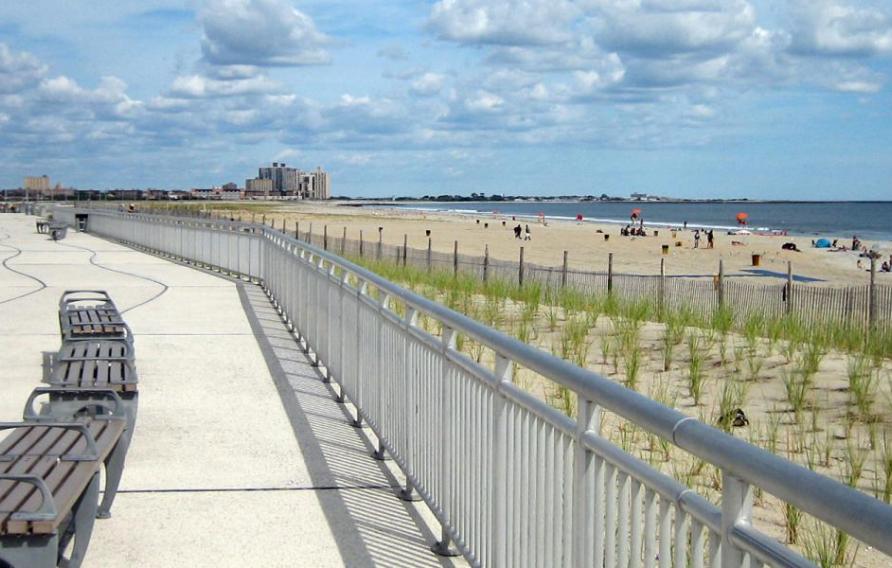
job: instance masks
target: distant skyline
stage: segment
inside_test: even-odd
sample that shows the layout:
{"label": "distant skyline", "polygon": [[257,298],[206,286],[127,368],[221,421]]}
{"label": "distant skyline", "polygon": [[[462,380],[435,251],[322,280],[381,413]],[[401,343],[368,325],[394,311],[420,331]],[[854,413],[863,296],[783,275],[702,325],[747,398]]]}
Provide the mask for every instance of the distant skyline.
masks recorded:
{"label": "distant skyline", "polygon": [[372,2],[365,0],[103,0],[92,2],[35,0],[0,3],[0,187],[20,187],[25,176],[48,175],[53,181],[81,188],[147,187],[170,188],[204,187],[253,177],[261,164],[280,161],[305,169],[324,168],[331,173],[333,194],[360,197],[480,192],[531,195],[645,193],[683,198],[824,199],[890,199],[892,192],[892,5],[886,0],[396,0]]}

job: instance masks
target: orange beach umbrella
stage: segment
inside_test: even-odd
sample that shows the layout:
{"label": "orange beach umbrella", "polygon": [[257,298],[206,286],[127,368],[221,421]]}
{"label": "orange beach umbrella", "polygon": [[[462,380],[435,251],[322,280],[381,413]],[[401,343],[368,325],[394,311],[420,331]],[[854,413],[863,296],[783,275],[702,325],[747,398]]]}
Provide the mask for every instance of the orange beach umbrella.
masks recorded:
{"label": "orange beach umbrella", "polygon": [[744,212],[741,212],[736,215],[736,219],[738,223],[742,225],[746,225],[748,217],[748,214]]}
{"label": "orange beach umbrella", "polygon": [[639,208],[633,208],[631,212],[631,218],[634,219],[639,218],[641,214],[641,209]]}

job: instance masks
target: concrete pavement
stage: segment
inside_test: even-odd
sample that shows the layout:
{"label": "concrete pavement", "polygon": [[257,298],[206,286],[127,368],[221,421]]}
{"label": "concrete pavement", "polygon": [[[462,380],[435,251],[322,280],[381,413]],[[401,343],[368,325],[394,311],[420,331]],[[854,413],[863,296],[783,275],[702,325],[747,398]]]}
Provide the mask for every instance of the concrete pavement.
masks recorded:
{"label": "concrete pavement", "polygon": [[452,565],[427,550],[440,530],[424,507],[399,501],[393,491],[405,481],[389,462],[377,462],[368,457],[375,444],[368,431],[350,427],[347,409],[333,400],[333,391],[321,379],[300,350],[260,288],[191,269],[71,230],[67,239],[57,243],[34,231],[34,217],[5,214],[0,215],[0,376],[0,420],[19,420],[25,399],[41,378],[41,351],[57,351],[59,344],[56,310],[63,289],[95,288],[108,290],[134,331],[140,387],[139,416],[112,519],[97,522],[85,566],[407,566]]}

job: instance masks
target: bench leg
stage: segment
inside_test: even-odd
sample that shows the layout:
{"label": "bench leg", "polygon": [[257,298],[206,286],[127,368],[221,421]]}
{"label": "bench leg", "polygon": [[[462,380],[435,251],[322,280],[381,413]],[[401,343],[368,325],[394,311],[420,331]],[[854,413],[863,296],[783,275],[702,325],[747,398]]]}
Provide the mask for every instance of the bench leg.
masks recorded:
{"label": "bench leg", "polygon": [[122,476],[125,458],[131,442],[136,418],[138,401],[137,394],[130,399],[122,400],[128,416],[127,426],[114,448],[105,461],[106,481],[101,502],[98,508],[97,518],[106,519],[111,517],[110,511],[114,501]]}
{"label": "bench leg", "polygon": [[74,545],[71,555],[68,559],[60,558],[59,565],[69,568],[79,568],[84,560],[94,526],[97,510],[99,487],[99,473],[97,472],[93,477],[89,485],[74,508],[72,521],[66,531],[64,541],[60,541],[59,552],[60,556],[70,538],[74,536]]}

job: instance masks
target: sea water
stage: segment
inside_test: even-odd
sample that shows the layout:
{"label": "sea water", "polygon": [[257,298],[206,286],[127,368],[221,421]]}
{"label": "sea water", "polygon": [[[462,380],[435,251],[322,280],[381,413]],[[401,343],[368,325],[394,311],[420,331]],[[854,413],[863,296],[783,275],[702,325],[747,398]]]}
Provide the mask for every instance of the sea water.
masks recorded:
{"label": "sea water", "polygon": [[587,221],[629,224],[632,209],[639,208],[646,226],[682,226],[686,221],[689,228],[710,228],[722,231],[740,228],[736,220],[738,213],[748,213],[747,228],[754,231],[785,231],[794,234],[850,240],[856,234],[863,242],[892,240],[892,202],[724,202],[720,203],[698,202],[549,202],[503,201],[499,202],[435,202],[393,203],[393,206],[432,211],[448,211],[468,215],[497,213],[503,216],[520,216],[534,219],[541,214],[550,219],[575,219],[579,214]]}

